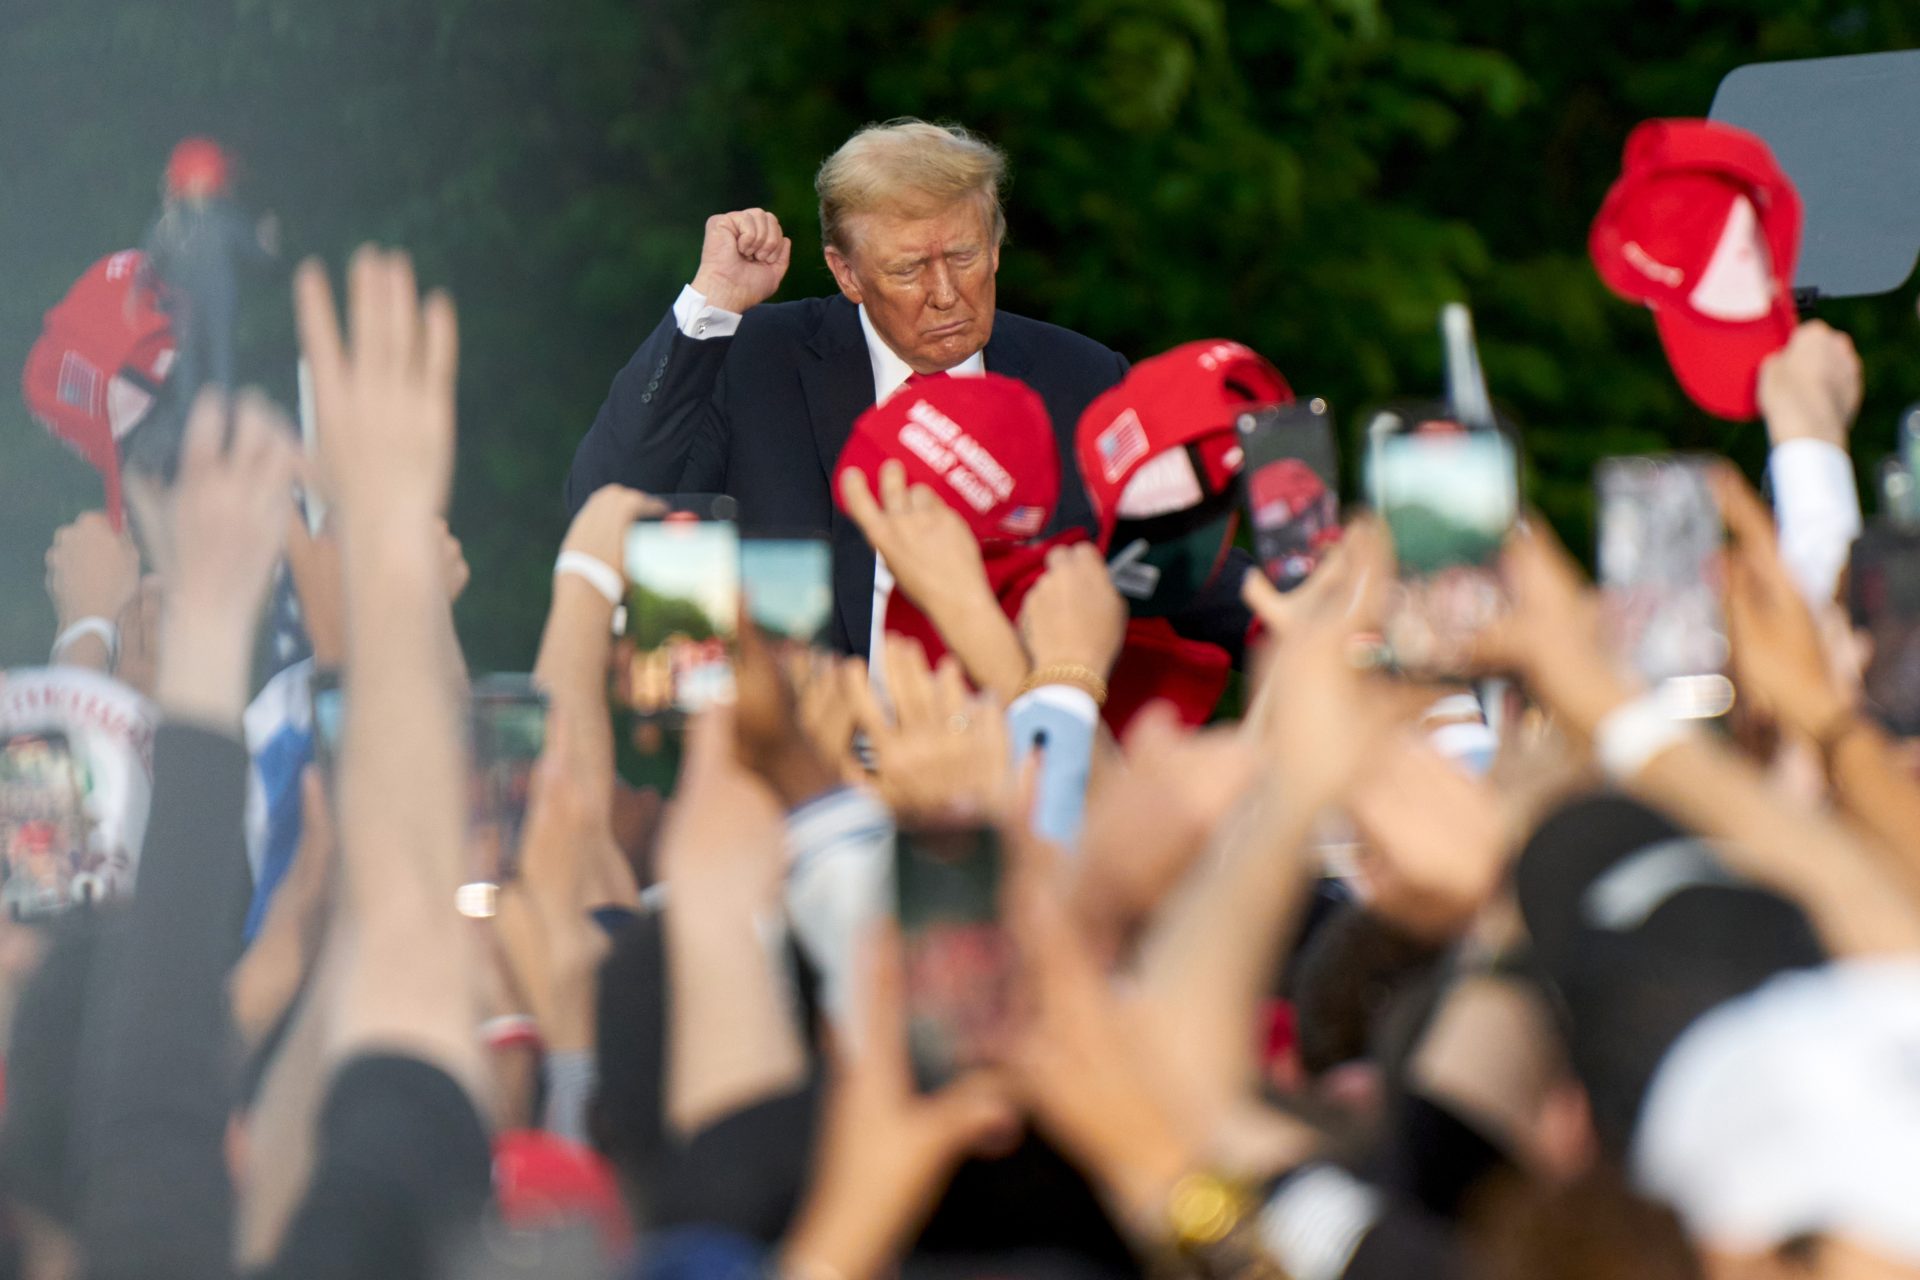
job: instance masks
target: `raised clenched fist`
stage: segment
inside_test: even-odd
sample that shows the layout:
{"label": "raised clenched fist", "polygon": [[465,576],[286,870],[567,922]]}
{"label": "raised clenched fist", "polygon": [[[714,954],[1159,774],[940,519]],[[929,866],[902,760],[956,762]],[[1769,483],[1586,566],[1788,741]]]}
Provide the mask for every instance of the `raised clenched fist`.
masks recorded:
{"label": "raised clenched fist", "polygon": [[777,290],[790,264],[792,246],[774,215],[760,208],[715,215],[707,220],[700,264],[691,286],[705,297],[709,306],[741,313],[770,297]]}

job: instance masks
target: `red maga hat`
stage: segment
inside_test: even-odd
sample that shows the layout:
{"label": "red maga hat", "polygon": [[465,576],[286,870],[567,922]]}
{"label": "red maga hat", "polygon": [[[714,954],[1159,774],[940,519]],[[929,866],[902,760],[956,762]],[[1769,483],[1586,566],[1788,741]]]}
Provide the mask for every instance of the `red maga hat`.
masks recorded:
{"label": "red maga hat", "polygon": [[30,351],[23,375],[23,394],[30,413],[47,430],[102,473],[108,513],[117,529],[123,521],[118,444],[144,419],[174,360],[175,335],[139,251],[127,250],[94,262],[45,318],[43,332]]}
{"label": "red maga hat", "polygon": [[202,197],[225,195],[230,192],[232,177],[232,163],[226,152],[215,142],[208,138],[195,136],[184,139],[171,152],[165,173],[165,183],[168,194],[173,196]]}
{"label": "red maga hat", "polygon": [[1608,193],[1593,226],[1588,247],[1599,276],[1615,293],[1653,309],[1659,335],[1682,389],[1705,410],[1722,418],[1744,420],[1757,416],[1757,372],[1766,358],[1786,345],[1798,320],[1791,292],[1803,219],[1800,198],[1763,139],[1743,130],[1706,120],[1675,119],[1644,122],[1627,139],[1622,173]]}
{"label": "red maga hat", "polygon": [[[1198,503],[1203,497],[1189,466],[1162,472],[1160,456],[1189,444],[1198,445],[1205,483],[1217,489],[1239,470],[1243,457],[1237,434],[1237,417],[1250,409],[1293,400],[1293,392],[1277,369],[1248,347],[1233,341],[1205,340],[1188,343],[1134,366],[1122,382],[1097,397],[1082,414],[1075,439],[1081,473],[1099,524],[1099,543],[1105,549],[1120,518],[1148,518]],[[1130,493],[1137,479],[1142,488]]]}
{"label": "red maga hat", "polygon": [[1050,417],[1041,397],[1023,382],[989,373],[971,377],[930,378],[913,382],[858,417],[836,464],[834,491],[838,502],[840,476],[856,468],[875,486],[883,462],[898,459],[905,467],[909,484],[926,484],[964,517],[982,546],[1016,544],[1038,536],[1052,516],[1059,494],[1060,464]]}

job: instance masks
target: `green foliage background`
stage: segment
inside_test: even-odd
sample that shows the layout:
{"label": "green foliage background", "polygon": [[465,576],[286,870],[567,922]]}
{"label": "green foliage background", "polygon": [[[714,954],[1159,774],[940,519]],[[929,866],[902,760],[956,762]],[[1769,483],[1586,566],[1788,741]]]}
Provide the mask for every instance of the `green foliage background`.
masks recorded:
{"label": "green foliage background", "polygon": [[[463,308],[462,455],[453,524],[478,572],[459,613],[476,667],[525,668],[546,602],[545,576],[562,527],[559,479],[608,382],[692,270],[705,215],[754,203],[775,209],[797,240],[786,297],[826,291],[809,184],[817,161],[862,122],[905,114],[961,120],[1000,142],[1014,159],[1002,305],[1081,329],[1137,358],[1196,337],[1236,336],[1272,356],[1297,387],[1330,398],[1349,432],[1366,403],[1438,390],[1437,306],[1456,297],[1474,304],[1494,393],[1525,428],[1532,496],[1578,546],[1586,545],[1591,463],[1603,454],[1670,446],[1720,448],[1757,467],[1761,430],[1715,423],[1688,407],[1672,383],[1645,314],[1605,295],[1584,258],[1585,232],[1632,124],[1651,115],[1704,114],[1720,76],[1744,62],[1903,47],[1920,42],[1920,8],[1905,0],[986,0],[896,4],[843,0],[9,0],[0,7],[0,370],[18,370],[46,309],[86,264],[142,235],[168,146],[188,131],[220,136],[245,156],[251,199],[282,214],[290,256],[318,252],[335,264],[366,237],[411,246],[427,279],[451,286]],[[0,662],[37,661],[51,632],[39,559],[54,526],[99,498],[92,476],[43,437],[10,393],[0,403]],[[1884,452],[1898,406],[1920,396],[1914,321],[1905,296],[1830,307],[1824,314],[1855,332],[1870,370],[1861,454]],[[261,284],[246,321],[246,356],[259,379],[289,395],[292,329],[281,281]]]}

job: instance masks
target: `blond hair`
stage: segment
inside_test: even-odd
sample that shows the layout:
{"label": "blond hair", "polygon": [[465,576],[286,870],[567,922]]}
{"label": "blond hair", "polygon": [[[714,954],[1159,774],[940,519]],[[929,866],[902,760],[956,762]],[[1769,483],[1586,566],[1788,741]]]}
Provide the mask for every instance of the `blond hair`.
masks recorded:
{"label": "blond hair", "polygon": [[907,116],[860,129],[821,165],[816,176],[823,244],[845,253],[849,250],[847,222],[852,215],[883,210],[915,216],[928,216],[971,194],[985,202],[995,244],[1005,239],[1005,220],[998,193],[1006,171],[1006,158],[998,148],[959,125],[938,125]]}

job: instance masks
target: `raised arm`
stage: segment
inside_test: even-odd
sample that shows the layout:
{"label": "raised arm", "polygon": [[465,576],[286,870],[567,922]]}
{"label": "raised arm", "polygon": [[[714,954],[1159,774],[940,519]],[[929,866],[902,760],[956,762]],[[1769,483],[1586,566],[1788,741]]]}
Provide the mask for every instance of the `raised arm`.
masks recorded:
{"label": "raised arm", "polygon": [[1533,692],[1577,733],[1594,742],[1603,764],[1622,787],[1695,830],[1723,840],[1722,855],[1732,868],[1800,901],[1834,954],[1866,954],[1920,947],[1920,908],[1904,883],[1840,822],[1784,798],[1755,766],[1713,737],[1664,720],[1656,704],[1618,671],[1599,641],[1597,605],[1567,554],[1538,523],[1514,535],[1503,566],[1516,604],[1509,623],[1488,637],[1490,654],[1499,664],[1524,673]]}
{"label": "raised arm", "polygon": [[154,803],[124,949],[94,978],[93,1090],[86,1100],[93,1142],[86,1222],[91,1274],[106,1277],[218,1276],[226,1272],[232,1204],[222,1146],[231,1099],[221,1083],[229,1025],[224,994],[249,890],[242,836],[246,759],[239,732],[253,634],[279,547],[280,517],[294,478],[295,451],[286,421],[254,395],[240,397],[231,447],[223,446],[226,403],[209,393],[197,402],[185,436],[173,523],[176,558],[166,612],[158,695],[168,721],[156,740]]}
{"label": "raised arm", "polygon": [[577,449],[564,489],[569,510],[577,513],[592,493],[608,484],[622,484],[657,493],[681,492],[698,441],[726,434],[725,412],[715,399],[716,384],[742,314],[775,293],[791,260],[791,244],[770,212],[752,209],[716,215],[707,220],[699,268],[690,284],[615,379],[593,425]]}

